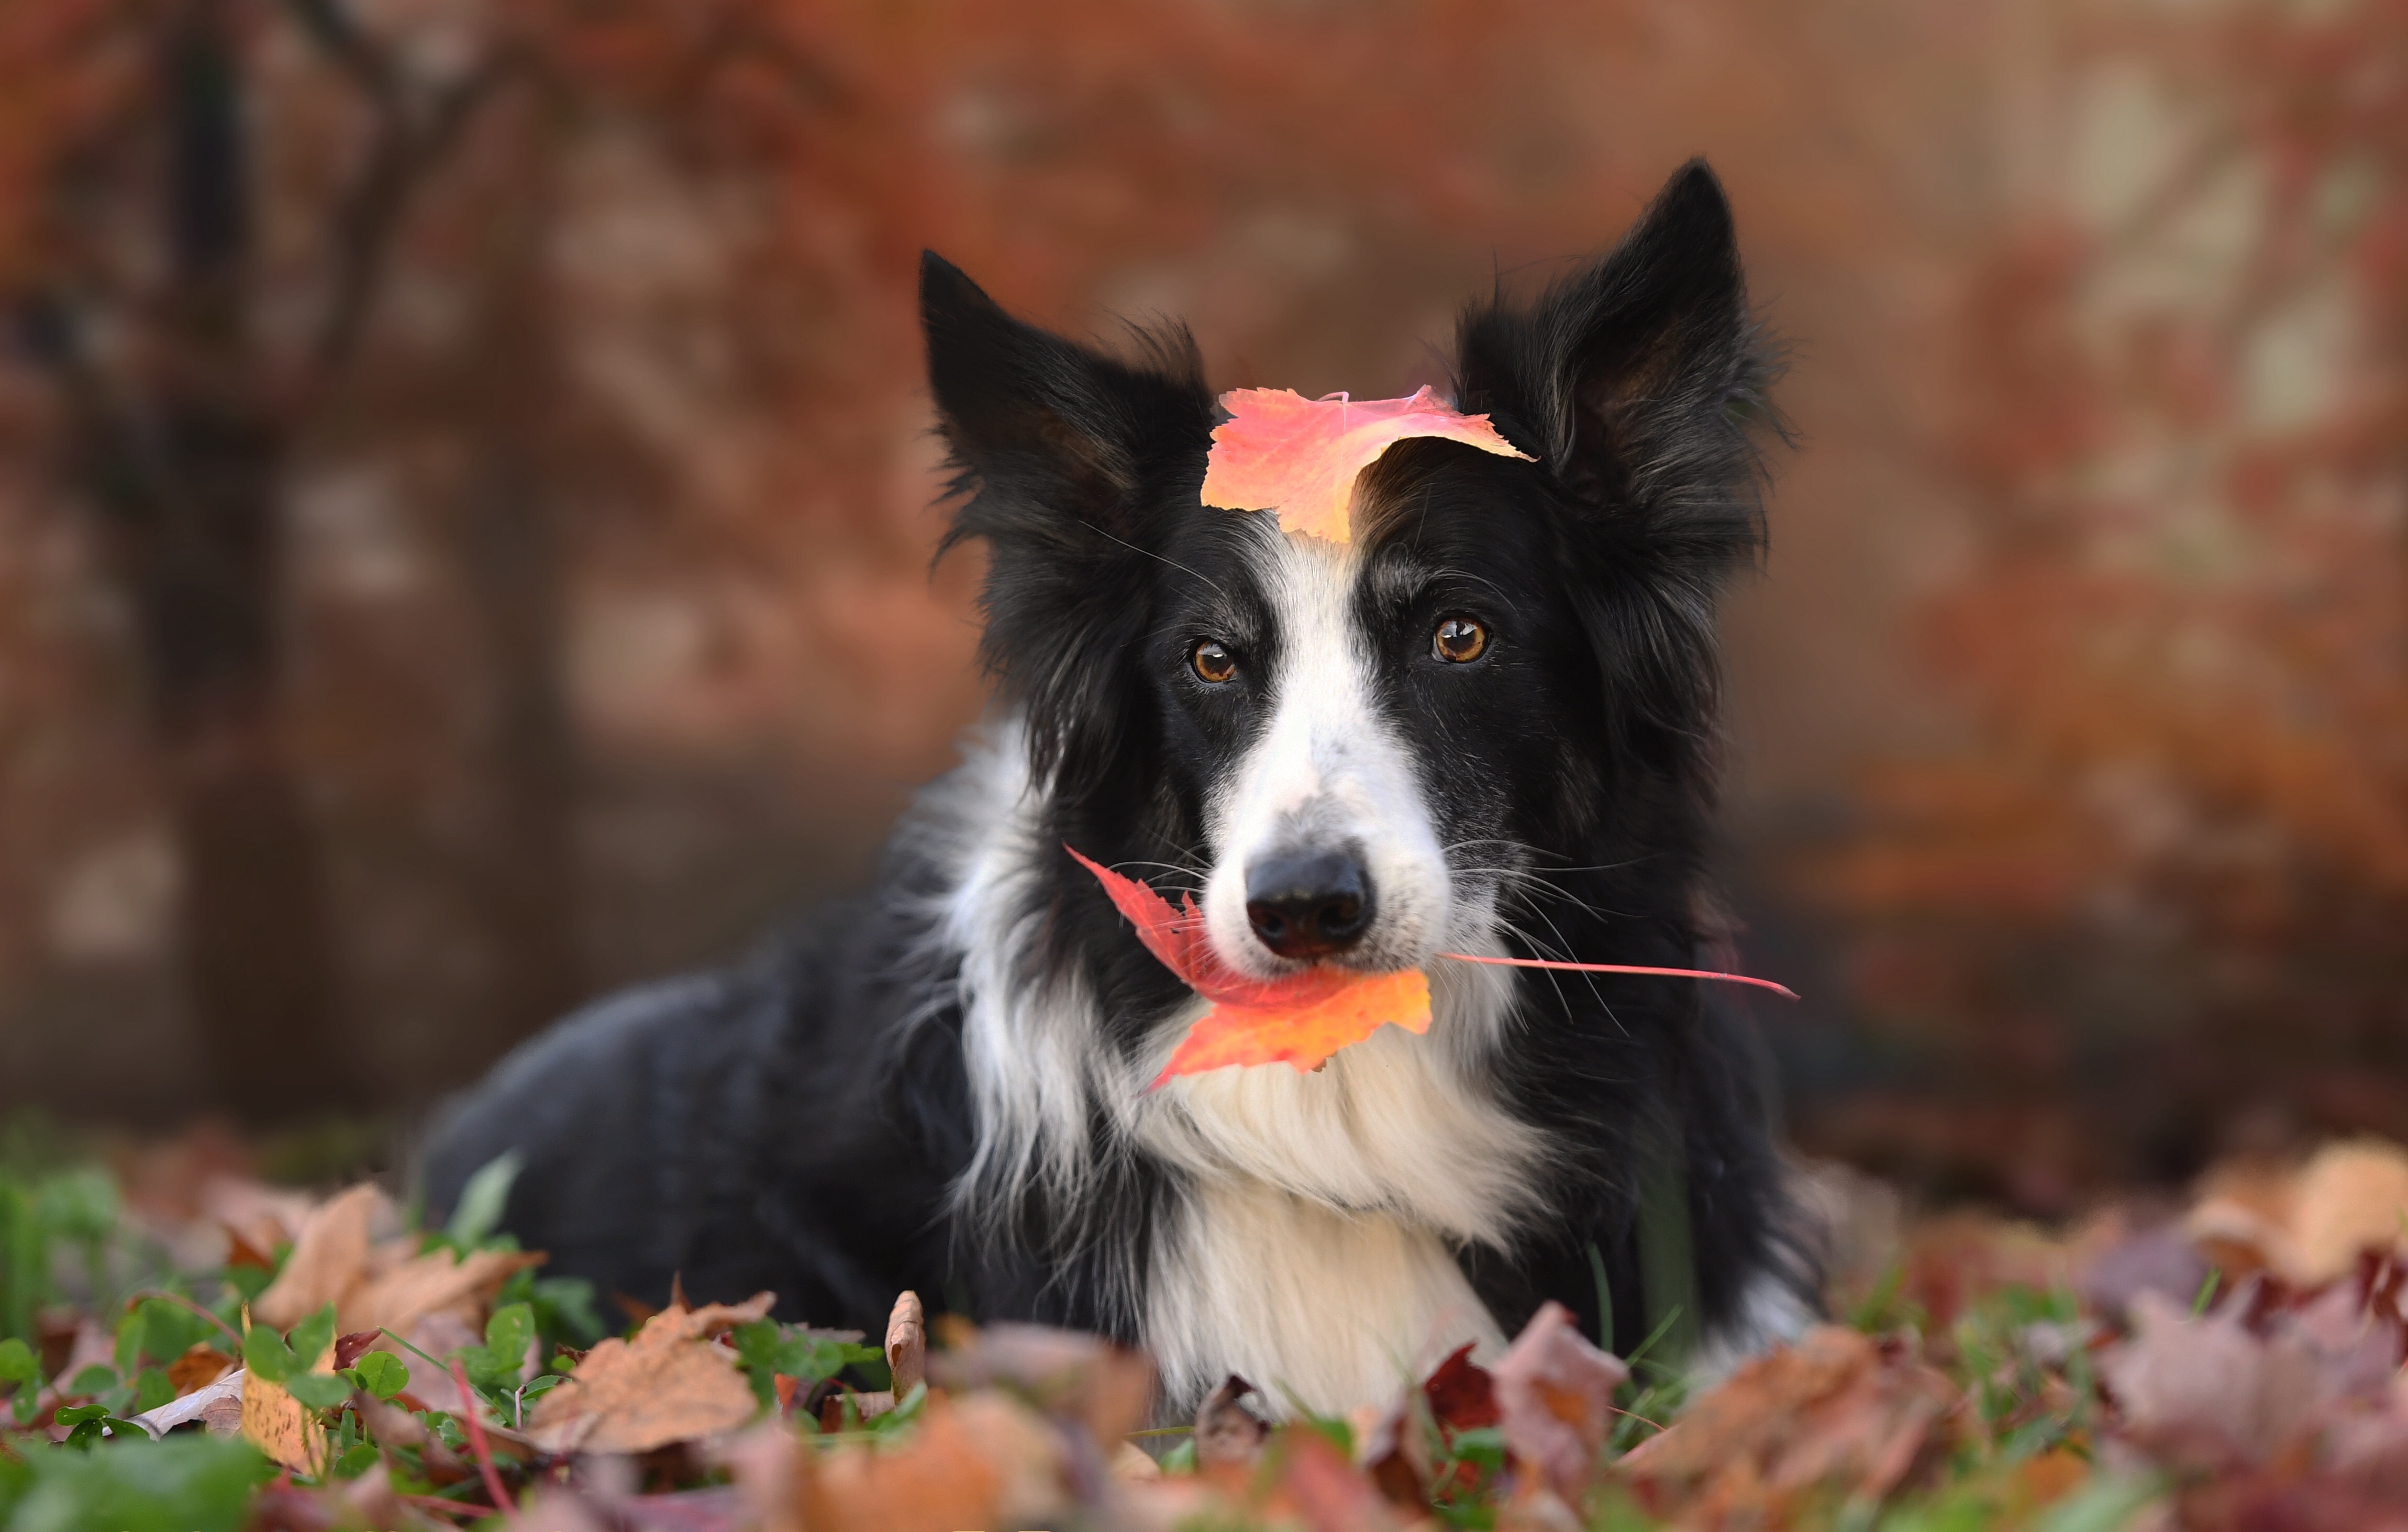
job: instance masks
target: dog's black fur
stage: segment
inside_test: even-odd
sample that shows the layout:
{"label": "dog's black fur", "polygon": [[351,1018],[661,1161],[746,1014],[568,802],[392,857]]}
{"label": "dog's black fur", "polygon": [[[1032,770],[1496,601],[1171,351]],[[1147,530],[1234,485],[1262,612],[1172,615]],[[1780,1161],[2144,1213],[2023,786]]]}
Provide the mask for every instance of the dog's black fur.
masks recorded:
{"label": "dog's black fur", "polygon": [[[1684,168],[1616,249],[1524,308],[1493,299],[1463,316],[1455,398],[1539,461],[1513,461],[1428,438],[1398,444],[1365,476],[1363,555],[1420,573],[1357,610],[1368,632],[1406,636],[1380,664],[1381,698],[1426,769],[1441,838],[1543,849],[1512,891],[1508,951],[1598,962],[1716,967],[1702,878],[1714,791],[1715,593],[1761,546],[1755,430],[1768,423],[1769,355],[1747,308],[1727,200],[1699,162]],[[787,1317],[877,1328],[899,1288],[982,1320],[1028,1317],[1140,1339],[1148,1238],[1197,1174],[1125,1144],[1100,1107],[1089,1118],[1094,1169],[1068,1198],[1039,1178],[998,1179],[990,1196],[956,1198],[982,1131],[964,1047],[960,955],[931,945],[929,909],[947,893],[951,818],[906,823],[870,894],[824,912],[752,963],[609,998],[524,1047],[449,1114],[423,1160],[429,1204],[447,1209],[475,1167],[512,1147],[524,1154],[505,1224],[563,1271],[657,1305],[676,1277],[696,1300],[775,1289]],[[958,471],[954,540],[986,541],[985,654],[1047,796],[1026,899],[1029,981],[1073,974],[1094,999],[1101,1056],[1158,1067],[1165,1020],[1187,996],[1059,846],[1122,866],[1190,866],[1207,840],[1208,792],[1253,738],[1254,693],[1197,686],[1183,663],[1199,632],[1227,639],[1257,675],[1276,672],[1280,637],[1247,581],[1247,516],[1197,505],[1215,403],[1183,332],[1149,338],[1136,361],[1115,360],[1011,320],[933,254],[922,268],[930,381]],[[1458,1246],[1457,1260],[1506,1334],[1551,1297],[1627,1347],[1673,1301],[1713,1328],[1741,1325],[1743,1292],[1763,1280],[1802,1286],[1742,1017],[1695,981],[1522,973],[1518,1020],[1482,1082],[1506,1112],[1546,1135],[1541,1222],[1506,1247]],[[1427,664],[1427,623],[1470,606],[1497,629],[1498,651],[1478,668]],[[1613,1312],[1599,1315],[1601,1256]]]}

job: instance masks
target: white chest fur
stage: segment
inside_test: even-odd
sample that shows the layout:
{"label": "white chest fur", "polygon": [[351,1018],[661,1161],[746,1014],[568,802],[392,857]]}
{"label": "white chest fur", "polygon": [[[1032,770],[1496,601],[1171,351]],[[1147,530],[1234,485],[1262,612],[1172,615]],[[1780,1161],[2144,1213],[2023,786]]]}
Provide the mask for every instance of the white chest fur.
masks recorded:
{"label": "white chest fur", "polygon": [[1387,1213],[1341,1211],[1255,1181],[1233,1181],[1203,1185],[1157,1240],[1148,1284],[1144,1339],[1161,1369],[1166,1397],[1175,1409],[1188,1406],[1232,1371],[1243,1375],[1282,1404],[1293,1400],[1319,1412],[1340,1413],[1360,1403],[1388,1400],[1444,1353],[1469,1340],[1487,1354],[1503,1346],[1497,1325],[1471,1290],[1440,1236]]}
{"label": "white chest fur", "polygon": [[1502,1343],[1496,1324],[1463,1277],[1451,1251],[1461,1243],[1506,1245],[1534,1208],[1528,1173],[1543,1151],[1539,1135],[1491,1103],[1464,1064],[1484,1046],[1505,992],[1478,971],[1447,977],[1435,986],[1436,1022],[1425,1037],[1388,1027],[1308,1075],[1280,1066],[1220,1071],[1173,1081],[1132,1111],[1126,1126],[1146,1150],[1187,1173],[1189,1190],[1148,1252],[1142,1325],[1174,1406],[1193,1400],[1234,1370],[1282,1398],[1330,1412],[1393,1398],[1400,1382],[1468,1340],[1487,1349]]}

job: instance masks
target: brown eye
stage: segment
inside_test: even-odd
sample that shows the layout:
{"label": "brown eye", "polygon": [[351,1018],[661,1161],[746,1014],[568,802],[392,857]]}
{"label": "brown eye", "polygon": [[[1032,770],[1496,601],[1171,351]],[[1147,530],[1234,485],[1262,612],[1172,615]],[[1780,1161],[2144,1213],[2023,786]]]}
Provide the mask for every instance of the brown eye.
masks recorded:
{"label": "brown eye", "polygon": [[1478,659],[1484,651],[1488,639],[1488,634],[1484,624],[1468,618],[1448,618],[1439,624],[1433,637],[1433,652],[1439,658],[1449,663],[1463,664]]}
{"label": "brown eye", "polygon": [[1191,655],[1191,664],[1197,675],[1206,682],[1215,684],[1225,683],[1233,678],[1236,668],[1235,659],[1219,641],[1207,639],[1197,644]]}

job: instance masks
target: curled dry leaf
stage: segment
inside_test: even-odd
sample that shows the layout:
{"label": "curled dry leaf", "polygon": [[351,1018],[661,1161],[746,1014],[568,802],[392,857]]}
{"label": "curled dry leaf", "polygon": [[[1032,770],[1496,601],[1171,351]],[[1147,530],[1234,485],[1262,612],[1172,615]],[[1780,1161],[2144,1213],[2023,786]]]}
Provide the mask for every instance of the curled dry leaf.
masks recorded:
{"label": "curled dry leaf", "polygon": [[898,1402],[925,1380],[927,1341],[924,1310],[917,1293],[907,1290],[899,1295],[891,1313],[884,1343],[884,1353],[892,1377],[891,1391]]}
{"label": "curled dry leaf", "polygon": [[1303,1071],[1316,1067],[1333,1053],[1392,1023],[1412,1032],[1426,1032],[1432,1020],[1427,979],[1416,969],[1373,975],[1320,965],[1276,981],[1252,979],[1229,969],[1212,950],[1191,897],[1176,908],[1144,882],[1120,875],[1066,846],[1073,859],[1096,877],[1146,949],[1199,995],[1213,1002],[1213,1009],[1195,1024],[1154,1084],[1156,1089],[1172,1078],[1231,1066],[1285,1063]]}
{"label": "curled dry leaf", "polygon": [[1200,498],[1205,506],[1234,509],[1275,509],[1283,531],[1348,542],[1350,504],[1358,474],[1398,440],[1427,437],[1457,441],[1498,455],[1535,461],[1504,439],[1485,415],[1468,415],[1452,408],[1426,385],[1409,398],[1354,401],[1342,393],[1310,401],[1290,390],[1247,389],[1226,392],[1219,401],[1232,417],[1215,428]]}
{"label": "curled dry leaf", "polygon": [[[1551,1300],[1541,1306],[1491,1372],[1494,1412],[1510,1452],[1535,1468],[1559,1495],[1575,1498],[1592,1476],[1613,1421],[1613,1394],[1629,1378],[1627,1365],[1582,1338],[1568,1309]],[[1449,1384],[1456,1408],[1474,1419],[1480,1405],[1469,1377],[1458,1377]],[[1457,1353],[1466,1367],[1469,1359]]]}
{"label": "curled dry leaf", "polygon": [[226,1373],[168,1403],[131,1418],[154,1439],[188,1423],[198,1421],[215,1436],[237,1435],[242,1429],[242,1403],[245,1394],[246,1373],[239,1369]]}
{"label": "curled dry leaf", "polygon": [[1686,1525],[1783,1525],[1787,1511],[1825,1494],[1878,1502],[1942,1459],[1960,1395],[1946,1377],[1846,1327],[1823,1324],[1788,1346],[1754,1359],[1693,1406],[1676,1424],[1627,1454],[1617,1468],[1651,1511]]}
{"label": "curled dry leaf", "polygon": [[586,1353],[568,1382],[545,1394],[531,1415],[524,1436],[544,1452],[639,1453],[734,1429],[752,1417],[757,1400],[728,1352],[709,1343],[711,1336],[767,1315],[775,1296],[763,1292],[741,1305],[709,1305],[691,1310],[673,1306],[647,1321],[633,1341],[605,1339]]}
{"label": "curled dry leaf", "polygon": [[2408,1153],[2391,1143],[2369,1139],[2328,1145],[2293,1176],[2243,1169],[2216,1177],[2186,1221],[2186,1229],[2219,1264],[2238,1272],[2267,1268],[2295,1286],[2315,1287],[2353,1273],[2363,1252],[2395,1252],[2403,1249],[2403,1219],[2408,1219]]}
{"label": "curled dry leaf", "polygon": [[1198,1406],[1193,1425],[1194,1457],[1199,1468],[1210,1470],[1251,1470],[1262,1456],[1272,1428],[1261,1407],[1259,1391],[1243,1377],[1232,1373]]}

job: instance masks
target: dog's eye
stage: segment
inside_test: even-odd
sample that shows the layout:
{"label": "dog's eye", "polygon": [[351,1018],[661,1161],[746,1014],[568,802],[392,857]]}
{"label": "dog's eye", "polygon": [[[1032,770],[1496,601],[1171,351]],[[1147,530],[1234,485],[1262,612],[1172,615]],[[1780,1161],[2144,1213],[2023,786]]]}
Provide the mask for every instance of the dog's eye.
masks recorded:
{"label": "dog's eye", "polygon": [[1233,678],[1237,668],[1235,659],[1219,641],[1208,639],[1197,644],[1191,653],[1191,666],[1200,680],[1212,684],[1225,683]]}
{"label": "dog's eye", "polygon": [[1484,624],[1470,618],[1454,617],[1440,621],[1434,633],[1432,646],[1435,657],[1450,663],[1460,664],[1475,661],[1485,651],[1489,635]]}

